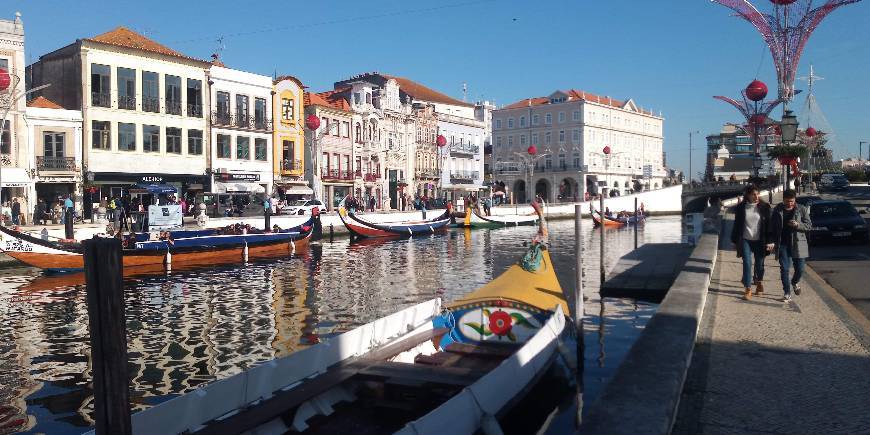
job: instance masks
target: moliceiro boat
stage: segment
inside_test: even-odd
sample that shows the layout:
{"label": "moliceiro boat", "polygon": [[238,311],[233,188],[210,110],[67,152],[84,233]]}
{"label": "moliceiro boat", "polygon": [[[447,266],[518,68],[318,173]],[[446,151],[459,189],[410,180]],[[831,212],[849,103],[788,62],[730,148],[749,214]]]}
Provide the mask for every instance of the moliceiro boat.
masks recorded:
{"label": "moliceiro boat", "polygon": [[[163,270],[164,265],[195,266],[243,262],[250,258],[273,257],[291,254],[307,246],[313,228],[309,225],[303,226],[300,231],[284,231],[275,233],[219,234],[174,238],[171,233],[166,233],[158,240],[137,241],[136,235],[127,236],[122,254],[125,275],[146,271]],[[82,244],[53,242],[0,226],[0,251],[25,264],[51,272],[72,272],[84,270]]]}
{"label": "moliceiro boat", "polygon": [[196,434],[363,433],[442,434],[449,428],[450,434],[471,434],[486,426],[489,434],[524,395],[548,371],[558,355],[557,347],[565,329],[567,307],[547,247],[545,222],[522,259],[483,287],[446,306],[437,298],[397,312],[290,355],[264,363],[133,415],[132,420],[134,434]]}
{"label": "moliceiro boat", "polygon": [[[639,215],[631,215],[627,217],[613,217],[603,216],[604,227],[612,227],[616,228],[625,226],[630,224],[633,225],[645,223],[646,216],[641,214]],[[596,210],[592,210],[592,217],[595,227],[602,225],[602,216],[600,212]]]}
{"label": "moliceiro boat", "polygon": [[405,237],[423,235],[429,235],[446,229],[450,221],[451,208],[446,209],[444,213],[435,218],[428,220],[411,221],[380,223],[370,222],[341,206],[338,211],[339,216],[343,223],[352,235],[360,238],[383,237]]}
{"label": "moliceiro boat", "polygon": [[526,225],[535,225],[538,221],[538,217],[537,213],[526,215],[512,214],[514,215],[497,215],[485,216],[481,214],[478,208],[474,208],[469,211],[467,211],[464,220],[456,223],[456,227],[463,228],[487,228],[508,227]]}

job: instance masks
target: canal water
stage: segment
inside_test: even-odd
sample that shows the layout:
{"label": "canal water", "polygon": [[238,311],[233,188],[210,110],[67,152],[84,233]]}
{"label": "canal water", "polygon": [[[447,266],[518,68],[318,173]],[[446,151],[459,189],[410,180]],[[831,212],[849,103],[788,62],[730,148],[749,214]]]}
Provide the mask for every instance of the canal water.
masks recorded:
{"label": "canal water", "polygon": [[[437,297],[450,301],[482,285],[520,259],[536,229],[529,227],[469,231],[453,230],[444,235],[406,240],[378,240],[352,244],[346,239],[326,240],[291,258],[125,280],[128,348],[134,407],[141,410],[209,382],[235,374],[258,363],[286,355],[413,304]],[[33,268],[0,269],[0,434],[16,432],[62,434],[82,434],[93,423],[87,316],[83,275],[45,276]],[[657,305],[628,299],[599,298],[599,235],[587,218],[584,222],[584,280],[587,292],[585,334],[585,403],[591,404],[654,312]],[[573,288],[574,221],[550,221],[551,253],[563,288]],[[640,230],[639,243],[678,242],[681,237],[680,217],[650,218]],[[633,247],[633,228],[607,230],[605,265],[609,268]]]}

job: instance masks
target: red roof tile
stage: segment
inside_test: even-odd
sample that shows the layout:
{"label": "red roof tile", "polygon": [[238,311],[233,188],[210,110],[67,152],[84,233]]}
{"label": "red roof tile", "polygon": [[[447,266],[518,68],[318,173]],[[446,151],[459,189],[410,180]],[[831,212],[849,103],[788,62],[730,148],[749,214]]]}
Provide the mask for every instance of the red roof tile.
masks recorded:
{"label": "red roof tile", "polygon": [[401,90],[415,99],[431,102],[468,107],[473,107],[474,105],[451,97],[406,78],[381,74],[384,78],[396,80]]}
{"label": "red roof tile", "polygon": [[[572,89],[562,92],[568,95],[568,101],[577,101],[582,100],[587,102],[608,105],[612,107],[621,108],[625,106],[626,102],[608,97],[604,97],[583,91]],[[502,109],[512,109],[532,106],[536,106],[550,104],[550,97],[534,97],[521,100],[506,106]],[[640,109],[637,109],[643,114],[653,115],[652,111]]]}
{"label": "red roof tile", "polygon": [[158,43],[144,36],[125,27],[121,26],[110,31],[91,38],[87,38],[84,40],[97,42],[121,47],[137,49],[149,52],[175,57],[203,62],[205,61],[188,56]]}
{"label": "red roof tile", "polygon": [[63,107],[52,101],[42,96],[40,96],[32,100],[27,103],[27,107],[41,108],[52,109],[64,109]]}
{"label": "red roof tile", "polygon": [[329,91],[318,93],[304,92],[304,106],[318,105],[335,109],[346,111],[350,111],[351,109],[348,101],[342,93],[346,92],[350,88],[345,88],[337,90]]}

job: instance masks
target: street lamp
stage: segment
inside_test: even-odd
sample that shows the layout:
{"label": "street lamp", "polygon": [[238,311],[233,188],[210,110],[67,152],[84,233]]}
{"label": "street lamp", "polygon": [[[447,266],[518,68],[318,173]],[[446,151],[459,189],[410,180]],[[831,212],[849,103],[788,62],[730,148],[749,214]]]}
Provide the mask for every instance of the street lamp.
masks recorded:
{"label": "street lamp", "polygon": [[[0,68],[0,111],[2,111],[2,117],[0,117],[0,143],[2,143],[2,137],[5,127],[8,114],[12,107],[22,98],[31,93],[41,90],[50,86],[50,84],[46,84],[20,93],[15,90],[20,82],[20,78],[16,75],[11,73],[6,69]],[[0,161],[0,203],[2,203],[2,161]],[[10,130],[10,154],[12,154],[11,143],[11,127]],[[2,151],[0,151],[0,160],[2,160]]]}
{"label": "street lamp", "polygon": [[[780,125],[781,136],[783,144],[788,144],[794,142],[796,139],[798,127],[799,124],[796,117],[791,110],[785,109]],[[784,168],[785,174],[785,188],[788,189],[790,184],[790,167]],[[805,134],[809,137],[813,137],[817,132],[811,127],[806,130]]]}
{"label": "street lamp", "polygon": [[548,155],[545,153],[539,155],[536,145],[532,144],[527,148],[526,153],[518,152],[513,152],[524,165],[527,178],[526,181],[526,197],[530,200],[529,194],[530,188],[532,193],[534,193],[531,184],[534,172],[534,163]]}

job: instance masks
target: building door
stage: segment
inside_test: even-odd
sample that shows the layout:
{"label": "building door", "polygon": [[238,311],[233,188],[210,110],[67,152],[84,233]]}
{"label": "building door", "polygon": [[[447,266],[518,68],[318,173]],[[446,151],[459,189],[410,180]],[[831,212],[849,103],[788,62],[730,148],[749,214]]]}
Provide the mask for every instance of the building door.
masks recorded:
{"label": "building door", "polygon": [[388,170],[389,190],[390,202],[390,206],[393,210],[398,208],[398,170]]}

